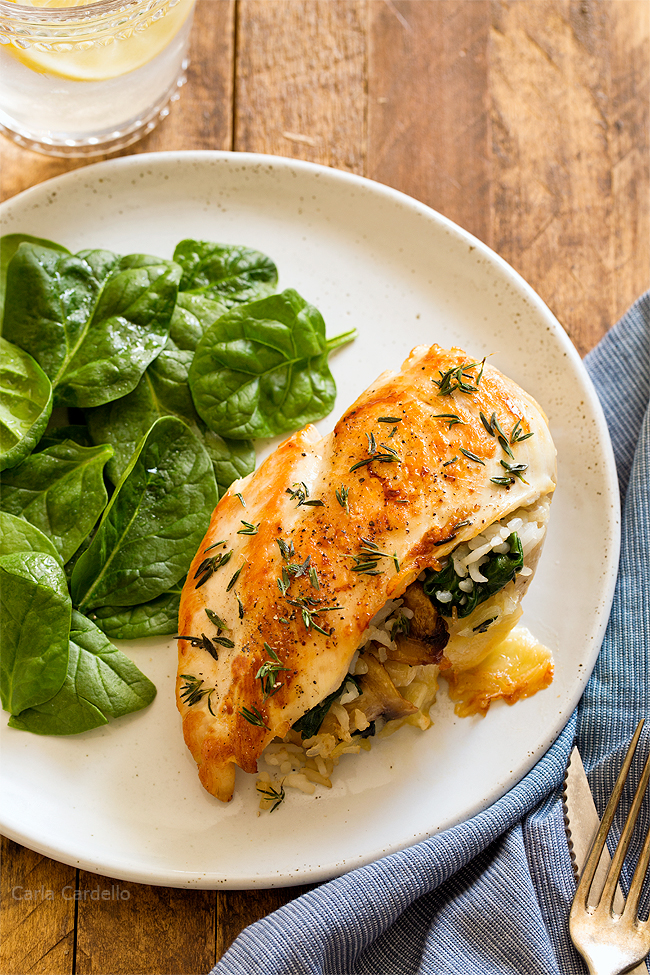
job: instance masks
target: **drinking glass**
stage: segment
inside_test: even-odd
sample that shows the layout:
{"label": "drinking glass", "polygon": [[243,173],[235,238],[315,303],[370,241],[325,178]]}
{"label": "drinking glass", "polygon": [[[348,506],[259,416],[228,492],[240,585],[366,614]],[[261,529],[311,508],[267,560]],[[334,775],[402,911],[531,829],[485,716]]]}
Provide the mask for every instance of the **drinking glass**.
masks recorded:
{"label": "drinking glass", "polygon": [[195,0],[25,0],[21,4],[8,0],[0,0],[0,131],[25,147],[56,156],[85,156],[105,153],[127,146],[149,132],[169,111],[168,102],[178,97],[178,90],[185,80],[186,52]]}

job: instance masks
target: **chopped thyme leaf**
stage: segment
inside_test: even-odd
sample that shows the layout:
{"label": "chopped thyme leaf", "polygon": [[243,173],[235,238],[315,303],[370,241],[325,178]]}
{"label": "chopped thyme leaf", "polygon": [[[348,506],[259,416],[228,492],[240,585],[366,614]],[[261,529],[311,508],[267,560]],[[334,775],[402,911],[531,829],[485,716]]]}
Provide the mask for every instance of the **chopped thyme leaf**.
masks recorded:
{"label": "chopped thyme leaf", "polygon": [[243,507],[246,507],[246,504],[242,494],[238,492],[236,495],[240,502]]}
{"label": "chopped thyme leaf", "polygon": [[190,642],[191,646],[201,648],[207,651],[211,655],[216,662],[219,659],[218,654],[213,642],[202,632],[201,638],[197,637],[182,635],[178,636],[177,639],[182,639]]}
{"label": "chopped thyme leaf", "polygon": [[237,531],[237,534],[256,535],[259,529],[260,523],[256,525],[242,520],[241,524],[245,527]]}
{"label": "chopped thyme leaf", "polygon": [[285,800],[285,791],[281,783],[279,791],[270,783],[263,783],[256,786],[258,792],[264,801],[268,801],[273,803],[269,811],[271,813]]}
{"label": "chopped thyme leaf", "polygon": [[226,588],[227,593],[233,588],[237,581],[242,570],[243,566],[242,564],[236,571],[231,578]]}
{"label": "chopped thyme leaf", "polygon": [[335,495],[337,500],[341,507],[345,509],[348,514],[349,510],[348,499],[349,489],[345,486],[341,484],[340,490],[338,487],[335,491]]}
{"label": "chopped thyme leaf", "polygon": [[482,411],[480,411],[479,414],[482,423],[484,427],[490,436],[495,437],[495,432],[493,427],[491,421],[488,421],[486,417]]}
{"label": "chopped thyme leaf", "polygon": [[485,466],[485,461],[470,451],[462,447],[459,448],[461,453],[469,459],[484,466]]}
{"label": "chopped thyme leaf", "polygon": [[[485,358],[480,362],[467,363],[456,367],[452,367],[444,373],[440,371],[440,380],[433,380],[434,384],[439,387],[439,391],[438,395],[450,395],[457,390],[467,393],[473,393],[477,392],[482,377],[485,360]],[[477,376],[473,376],[470,371],[480,365],[481,368]]]}
{"label": "chopped thyme leaf", "polygon": [[226,540],[221,540],[215,543],[214,543],[204,550],[204,554],[212,549],[217,547],[221,545],[225,545],[226,544]]}
{"label": "chopped thyme leaf", "polygon": [[443,467],[449,466],[453,463],[458,460],[458,456],[456,454],[454,457],[447,461],[443,463]]}
{"label": "chopped thyme leaf", "polygon": [[227,630],[228,628],[227,624],[212,610],[208,608],[205,608],[205,612],[209,620],[220,630]]}
{"label": "chopped thyme leaf", "polygon": [[395,423],[402,422],[402,418],[398,417],[389,416],[385,417],[379,417],[377,422],[388,423]]}
{"label": "chopped thyme leaf", "polygon": [[248,722],[252,725],[265,728],[266,730],[270,730],[266,724],[262,715],[258,709],[253,706],[250,710],[243,706],[238,713]]}
{"label": "chopped thyme leaf", "polygon": [[514,459],[514,455],[507,441],[503,436],[499,435],[498,440],[501,446],[506,453],[510,458]]}
{"label": "chopped thyme leaf", "polygon": [[213,638],[216,643],[226,648],[231,649],[235,648],[235,643],[227,637],[218,636]]}
{"label": "chopped thyme leaf", "polygon": [[256,673],[255,678],[260,680],[263,693],[263,701],[274,695],[283,684],[275,679],[277,675],[280,671],[287,671],[290,669],[283,666],[275,650],[266,642],[264,642],[264,648],[269,655],[269,659],[262,664]]}
{"label": "chopped thyme leaf", "polygon": [[204,687],[204,681],[192,675],[182,674],[181,677],[185,682],[181,689],[180,695],[181,699],[188,707],[192,707],[206,696],[208,697],[208,705],[210,712],[214,715],[211,706],[210,697],[216,691],[216,687]]}
{"label": "chopped thyme leaf", "polygon": [[240,598],[236,597],[237,598],[238,606],[238,612],[239,618],[241,621],[244,617],[244,608]]}
{"label": "chopped thyme leaf", "polygon": [[280,536],[276,541],[281,553],[283,559],[286,561],[294,556],[295,556],[295,551],[293,541],[289,543],[285,542]]}
{"label": "chopped thyme leaf", "polygon": [[311,567],[309,571],[309,576],[311,584],[314,589],[319,590],[320,588],[317,571],[315,567]]}
{"label": "chopped thyme leaf", "polygon": [[207,582],[213,573],[219,568],[227,563],[233,554],[232,550],[218,555],[208,557],[201,562],[194,576],[195,580],[200,574],[202,577],[195,587],[197,589]]}
{"label": "chopped thyme leaf", "polygon": [[494,477],[490,479],[491,482],[500,485],[505,486],[509,486],[515,483],[515,478],[503,476],[504,477]]}
{"label": "chopped thyme leaf", "polygon": [[350,473],[375,461],[383,463],[391,463],[396,462],[401,463],[401,459],[392,449],[390,453],[376,453],[373,455],[354,464],[349,470]]}
{"label": "chopped thyme leaf", "polygon": [[298,506],[323,506],[324,502],[319,499],[312,499],[308,500],[309,496],[309,490],[304,482],[295,482],[291,488],[286,489],[285,493],[289,494],[292,500],[298,500]]}

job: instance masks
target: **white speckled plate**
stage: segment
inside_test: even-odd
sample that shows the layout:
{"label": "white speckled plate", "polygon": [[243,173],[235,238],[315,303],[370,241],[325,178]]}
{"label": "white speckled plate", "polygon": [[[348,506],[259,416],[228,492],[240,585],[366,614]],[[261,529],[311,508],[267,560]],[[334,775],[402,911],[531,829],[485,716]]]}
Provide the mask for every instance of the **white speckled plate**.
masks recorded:
{"label": "white speckled plate", "polygon": [[330,336],[356,325],[359,338],[331,359],[339,393],[333,414],[319,425],[322,433],[383,369],[398,366],[416,343],[459,344],[478,360],[484,355],[533,394],[546,409],[559,454],[559,479],[546,548],[525,604],[524,622],[555,652],[556,672],[552,687],[512,707],[495,705],[486,718],[457,719],[442,689],[433,713],[435,724],[426,734],[410,728],[374,745],[370,753],[343,759],[332,787],[313,799],[293,793],[275,813],[258,818],[253,776],[239,774],[235,800],[224,806],[204,792],[183,741],[173,695],[176,652],[174,641],[146,640],[125,648],[158,686],[158,697],[148,710],[76,737],[47,739],[1,727],[0,829],[11,838],[51,857],[123,880],[177,886],[249,888],[325,879],[407,846],[488,806],[517,782],[554,741],[575,706],[595,662],[610,607],[619,556],[618,491],[611,448],[601,409],[577,353],[554,317],[526,283],[487,247],[426,206],[382,185],[338,171],[281,158],[210,151],[131,155],[83,168],[26,191],[2,206],[3,233],[22,232],[59,241],[72,250],[95,247],[168,256],[184,236],[243,244],[268,252],[279,266],[281,287],[294,287],[323,312]]}

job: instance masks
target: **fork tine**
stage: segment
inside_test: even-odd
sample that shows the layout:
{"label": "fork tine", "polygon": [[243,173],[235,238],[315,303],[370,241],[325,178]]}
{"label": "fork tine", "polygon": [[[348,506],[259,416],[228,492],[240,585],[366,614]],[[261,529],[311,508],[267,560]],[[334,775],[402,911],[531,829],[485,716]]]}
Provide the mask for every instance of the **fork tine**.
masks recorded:
{"label": "fork tine", "polygon": [[[630,887],[624,913],[636,917],[642,887],[650,862],[650,828],[646,835]],[[640,807],[650,780],[650,755],[649,753],[637,790],[634,801]]]}
{"label": "fork tine", "polygon": [[[577,888],[575,901],[581,903],[586,910],[588,897],[607,837],[631,766],[635,749],[639,739],[644,722],[642,718],[637,727],[627,752],[621,769],[608,803],[598,831]],[[608,881],[612,871],[610,866]],[[613,891],[616,885],[616,879],[613,886]]]}
{"label": "fork tine", "polygon": [[[631,840],[633,832],[648,781],[646,770],[650,777],[650,762],[646,767],[628,814],[608,872],[601,899],[601,905],[611,912],[616,887]],[[632,761],[634,752],[632,748],[626,757],[627,773]],[[636,730],[640,733],[643,725],[642,720]],[[633,741],[635,747],[639,736],[635,734]],[[628,755],[631,761],[627,762]]]}

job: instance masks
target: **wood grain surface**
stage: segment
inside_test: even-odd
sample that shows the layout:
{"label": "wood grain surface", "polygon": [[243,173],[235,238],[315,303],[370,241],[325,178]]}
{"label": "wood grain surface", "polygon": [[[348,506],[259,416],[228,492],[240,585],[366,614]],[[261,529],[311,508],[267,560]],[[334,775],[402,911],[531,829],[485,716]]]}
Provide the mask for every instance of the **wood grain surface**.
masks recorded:
{"label": "wood grain surface", "polygon": [[[434,207],[490,245],[527,279],[556,315],[582,354],[587,352],[650,283],[650,7],[645,0],[197,0],[188,82],[166,120],[146,139],[123,153],[186,149],[226,149],[272,153],[318,162],[367,176],[397,188]],[[126,883],[78,871],[3,839],[0,971],[5,975],[133,975],[207,972],[245,926],[297,896],[304,888],[262,891],[187,891]],[[87,163],[39,156],[0,138],[0,190],[3,200],[42,180]],[[92,899],[94,889],[113,892],[111,899]]]}

